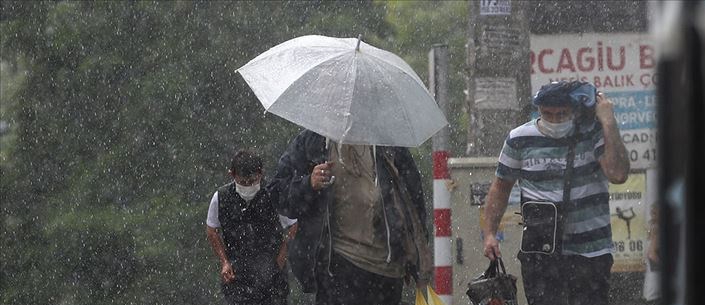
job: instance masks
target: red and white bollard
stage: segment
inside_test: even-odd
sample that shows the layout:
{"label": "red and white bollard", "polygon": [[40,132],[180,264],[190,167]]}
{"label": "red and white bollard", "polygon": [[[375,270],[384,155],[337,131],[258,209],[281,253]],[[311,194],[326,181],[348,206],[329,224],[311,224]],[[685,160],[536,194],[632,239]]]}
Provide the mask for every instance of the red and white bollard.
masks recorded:
{"label": "red and white bollard", "polygon": [[[452,281],[451,230],[451,216],[450,193],[446,185],[450,178],[447,162],[449,157],[447,146],[449,133],[447,125],[433,136],[433,194],[434,216],[434,273],[435,291],[446,305],[452,305],[453,285]],[[448,46],[444,44],[437,44],[429,51],[429,90],[444,114],[448,113],[449,97],[448,67],[449,57]]]}
{"label": "red and white bollard", "polygon": [[450,192],[446,186],[447,180],[451,179],[447,163],[449,156],[448,150],[433,151],[433,194],[434,216],[434,241],[435,291],[446,305],[452,305],[453,286],[452,279],[451,236],[451,217]]}

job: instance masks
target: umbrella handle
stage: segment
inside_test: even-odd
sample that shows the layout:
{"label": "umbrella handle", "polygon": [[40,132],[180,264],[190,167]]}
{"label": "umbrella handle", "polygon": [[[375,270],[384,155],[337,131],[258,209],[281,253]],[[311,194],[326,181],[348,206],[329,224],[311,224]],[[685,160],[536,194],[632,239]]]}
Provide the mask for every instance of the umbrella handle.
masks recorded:
{"label": "umbrella handle", "polygon": [[322,183],[324,184],[324,188],[326,188],[330,186],[335,182],[336,176],[331,176],[329,181],[327,182]]}
{"label": "umbrella handle", "polygon": [[360,44],[361,40],[362,34],[359,34],[358,37],[356,48],[356,49],[354,50],[359,51]]}

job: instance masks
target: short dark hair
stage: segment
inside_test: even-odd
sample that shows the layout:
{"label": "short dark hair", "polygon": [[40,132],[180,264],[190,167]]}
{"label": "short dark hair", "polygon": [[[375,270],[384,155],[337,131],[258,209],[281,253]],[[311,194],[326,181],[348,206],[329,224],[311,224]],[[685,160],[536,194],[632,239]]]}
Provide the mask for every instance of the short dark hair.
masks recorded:
{"label": "short dark hair", "polygon": [[232,173],[242,177],[247,177],[252,175],[257,174],[262,172],[263,163],[261,157],[260,157],[250,150],[246,149],[241,149],[236,151],[231,161],[230,170]]}

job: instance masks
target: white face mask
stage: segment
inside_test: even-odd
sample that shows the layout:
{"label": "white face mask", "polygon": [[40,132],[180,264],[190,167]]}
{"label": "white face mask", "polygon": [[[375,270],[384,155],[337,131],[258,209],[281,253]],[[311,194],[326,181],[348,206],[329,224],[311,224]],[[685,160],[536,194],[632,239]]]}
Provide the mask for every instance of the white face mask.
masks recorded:
{"label": "white face mask", "polygon": [[539,127],[541,127],[541,132],[546,135],[552,138],[562,138],[568,135],[572,130],[574,126],[572,117],[571,119],[565,121],[560,123],[551,123],[543,119],[539,120]]}
{"label": "white face mask", "polygon": [[236,188],[236,192],[246,201],[248,201],[252,200],[260,189],[260,184],[258,183],[254,184],[250,186],[245,186],[235,183]]}

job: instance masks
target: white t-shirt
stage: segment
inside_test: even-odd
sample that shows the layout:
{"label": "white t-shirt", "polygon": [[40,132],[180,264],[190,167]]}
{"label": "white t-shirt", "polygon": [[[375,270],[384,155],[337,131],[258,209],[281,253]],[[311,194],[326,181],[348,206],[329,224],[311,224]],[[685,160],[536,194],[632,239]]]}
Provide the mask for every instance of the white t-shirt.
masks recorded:
{"label": "white t-shirt", "polygon": [[[218,228],[221,226],[220,222],[218,218],[218,192],[216,191],[211,199],[208,211],[207,218],[206,222],[208,227],[214,228]],[[291,219],[287,217],[282,215],[278,215],[280,223],[285,229],[292,225],[296,223],[297,219]]]}

